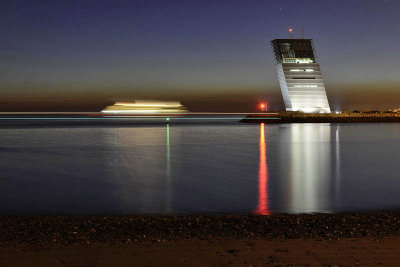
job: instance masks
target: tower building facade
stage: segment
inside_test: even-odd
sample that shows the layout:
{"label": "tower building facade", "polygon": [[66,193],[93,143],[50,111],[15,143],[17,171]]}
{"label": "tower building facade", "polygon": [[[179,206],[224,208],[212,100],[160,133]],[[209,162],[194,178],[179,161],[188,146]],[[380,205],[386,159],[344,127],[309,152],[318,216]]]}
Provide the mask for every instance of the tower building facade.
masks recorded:
{"label": "tower building facade", "polygon": [[317,112],[330,113],[330,109],[321,72],[313,47],[313,43],[311,39],[276,39],[271,42],[276,61],[276,67],[279,81],[286,109],[288,111]]}

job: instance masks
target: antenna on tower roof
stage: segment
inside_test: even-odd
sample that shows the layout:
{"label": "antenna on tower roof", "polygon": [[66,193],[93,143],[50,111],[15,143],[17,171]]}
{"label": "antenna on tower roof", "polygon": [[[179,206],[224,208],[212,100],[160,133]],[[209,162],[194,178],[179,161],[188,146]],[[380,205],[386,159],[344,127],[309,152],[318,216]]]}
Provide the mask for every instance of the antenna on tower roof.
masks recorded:
{"label": "antenna on tower roof", "polygon": [[304,27],[302,27],[302,39],[304,39]]}
{"label": "antenna on tower roof", "polygon": [[289,35],[290,39],[292,39],[293,29],[291,28],[289,28]]}

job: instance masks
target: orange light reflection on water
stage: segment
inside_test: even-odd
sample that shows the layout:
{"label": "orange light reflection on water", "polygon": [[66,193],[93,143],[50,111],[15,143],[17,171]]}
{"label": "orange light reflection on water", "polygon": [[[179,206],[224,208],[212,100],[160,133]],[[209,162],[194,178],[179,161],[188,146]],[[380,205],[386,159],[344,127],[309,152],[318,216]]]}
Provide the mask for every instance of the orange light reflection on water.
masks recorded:
{"label": "orange light reflection on water", "polygon": [[260,131],[260,151],[259,174],[259,193],[258,208],[255,213],[258,214],[263,215],[267,215],[271,214],[269,209],[268,190],[268,171],[267,160],[266,147],[265,128],[265,124],[261,122]]}

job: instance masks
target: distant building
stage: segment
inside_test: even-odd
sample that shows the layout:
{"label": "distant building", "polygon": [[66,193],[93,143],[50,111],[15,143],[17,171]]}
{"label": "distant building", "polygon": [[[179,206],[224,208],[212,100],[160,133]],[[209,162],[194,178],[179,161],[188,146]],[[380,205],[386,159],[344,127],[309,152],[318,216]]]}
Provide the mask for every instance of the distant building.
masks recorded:
{"label": "distant building", "polygon": [[313,44],[311,39],[276,39],[271,42],[275,56],[277,73],[285,105],[287,111],[318,112],[330,113],[330,109],[321,72],[317,59],[314,53]]}

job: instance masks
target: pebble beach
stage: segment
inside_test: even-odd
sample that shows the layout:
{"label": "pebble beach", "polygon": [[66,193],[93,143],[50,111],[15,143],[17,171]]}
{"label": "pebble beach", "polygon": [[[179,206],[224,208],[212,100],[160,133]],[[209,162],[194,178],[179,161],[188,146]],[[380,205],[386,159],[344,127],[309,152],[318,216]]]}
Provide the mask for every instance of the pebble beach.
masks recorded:
{"label": "pebble beach", "polygon": [[[146,265],[175,263],[184,265],[201,264],[237,264],[241,265],[264,264],[299,264],[303,262],[313,262],[317,264],[336,264],[343,265],[357,263],[356,258],[342,258],[342,253],[332,253],[348,247],[358,248],[366,253],[369,246],[379,247],[388,246],[388,251],[397,253],[400,248],[400,211],[388,211],[384,212],[366,212],[323,214],[277,214],[265,216],[251,215],[187,215],[167,216],[163,215],[79,216],[0,216],[0,263],[4,266],[23,264],[27,260],[32,265],[45,265],[53,263],[80,266],[84,266],[88,255],[99,255],[106,258],[99,262],[95,256],[90,259],[94,265],[103,265],[109,261],[118,263],[118,255],[125,254],[125,259],[119,263],[129,265],[130,261],[125,262],[126,257]],[[337,256],[325,261],[312,256],[330,252]],[[380,257],[386,254],[381,253],[371,261],[384,261]],[[393,257],[386,258],[388,266]],[[369,258],[360,255],[360,260]]]}

